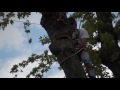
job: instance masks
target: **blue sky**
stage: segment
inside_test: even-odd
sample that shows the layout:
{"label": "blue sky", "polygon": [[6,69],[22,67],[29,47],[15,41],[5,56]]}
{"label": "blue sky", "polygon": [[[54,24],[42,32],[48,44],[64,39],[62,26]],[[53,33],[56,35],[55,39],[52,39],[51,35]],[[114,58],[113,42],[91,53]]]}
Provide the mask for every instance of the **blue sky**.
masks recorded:
{"label": "blue sky", "polygon": [[[14,77],[14,75],[9,73],[12,66],[12,65],[17,64],[21,62],[23,61],[21,60],[27,60],[28,57],[33,53],[35,53],[40,54],[44,52],[44,50],[48,49],[48,45],[44,45],[43,47],[39,41],[39,37],[45,35],[47,35],[46,31],[44,29],[41,25],[31,24],[29,30],[30,28],[31,32],[27,37],[27,35],[24,31],[24,28],[22,23],[20,22],[14,22],[16,23],[12,26],[13,25],[8,25],[8,27],[4,30],[6,31],[0,30],[0,78],[10,78]],[[63,78],[64,76],[64,75],[63,71],[59,71],[58,68],[59,65],[56,63],[55,63],[51,66],[51,70],[47,72],[44,76],[44,78]],[[23,73],[19,73],[18,76],[20,78],[25,78],[28,73],[32,70],[32,68],[38,65],[37,63],[35,63],[28,65],[24,70],[23,68]],[[31,16],[27,19],[29,19],[31,23],[35,23],[39,24],[41,19],[41,15],[38,13],[33,12]],[[33,41],[32,42],[30,45],[28,42],[28,37],[31,37]],[[19,20],[17,18],[13,18],[13,20],[15,20],[19,21]],[[27,21],[22,19],[20,21],[24,21]]]}

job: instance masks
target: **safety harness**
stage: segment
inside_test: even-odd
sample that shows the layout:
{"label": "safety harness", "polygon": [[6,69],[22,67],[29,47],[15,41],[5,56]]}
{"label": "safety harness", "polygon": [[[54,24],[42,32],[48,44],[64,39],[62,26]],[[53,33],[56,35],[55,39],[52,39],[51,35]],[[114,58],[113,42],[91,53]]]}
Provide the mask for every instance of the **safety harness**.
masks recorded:
{"label": "safety harness", "polygon": [[62,60],[60,63],[61,64],[70,58],[82,51],[84,48],[82,48],[73,54]]}
{"label": "safety harness", "polygon": [[75,30],[72,34],[73,46],[72,44],[73,47],[71,48],[75,49],[76,45],[80,44],[79,43],[79,38],[80,32],[77,30]]}
{"label": "safety harness", "polygon": [[80,32],[77,30],[75,30],[72,35],[73,43],[72,47],[71,48],[74,53],[61,61],[60,64],[61,64],[70,58],[82,51],[84,48],[78,49],[80,48],[75,48],[75,47],[79,42],[79,38]]}

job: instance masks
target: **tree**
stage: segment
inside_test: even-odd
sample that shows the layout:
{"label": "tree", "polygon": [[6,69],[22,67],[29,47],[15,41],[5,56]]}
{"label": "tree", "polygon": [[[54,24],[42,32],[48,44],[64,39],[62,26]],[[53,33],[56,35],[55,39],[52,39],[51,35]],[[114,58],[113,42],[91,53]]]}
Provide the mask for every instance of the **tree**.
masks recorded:
{"label": "tree", "polygon": [[[86,12],[86,13],[76,13],[80,15],[80,17],[83,17],[83,21],[85,21],[84,25],[83,26],[84,26],[84,28],[85,28],[90,31],[89,32],[91,35],[90,36],[91,36],[91,38],[93,38],[93,39],[91,39],[91,41],[89,43],[93,45],[97,44],[98,42],[101,42],[101,48],[99,49],[99,51],[97,51],[97,52],[95,51],[93,52],[93,49],[91,53],[94,53],[94,55],[93,56],[97,55],[98,59],[97,59],[93,57],[93,60],[97,60],[100,59],[100,61],[103,65],[107,66],[113,73],[114,74],[114,77],[119,78],[120,76],[119,74],[120,47],[118,46],[118,41],[119,41],[119,39],[120,39],[119,34],[120,34],[120,30],[119,30],[119,19],[118,19],[118,21],[116,20],[116,18],[119,18],[110,12],[96,12],[96,17],[95,17],[94,13],[91,12]],[[93,36],[93,32],[96,32],[97,35],[95,37]],[[113,27],[113,21],[114,21],[115,27]],[[118,13],[118,16],[119,16],[119,13]],[[96,54],[94,52],[96,52]],[[93,39],[95,39],[93,40]],[[76,15],[75,15],[76,16]],[[95,64],[96,65],[96,64]],[[101,64],[100,65],[101,65]]]}
{"label": "tree", "polygon": [[119,32],[120,34],[120,29],[118,27],[120,26],[117,26],[118,23],[119,25],[119,21],[118,21],[114,29],[114,26],[113,28],[112,21],[114,18],[111,13],[112,12],[100,12],[98,13],[97,11],[96,15],[97,13],[98,20],[103,24],[100,24],[102,25],[98,24],[99,26],[99,34],[101,34],[102,35],[100,40],[101,42],[101,47],[100,54],[101,60],[103,64],[110,68],[116,78],[120,78],[120,70],[119,72],[120,66],[120,47],[118,45],[118,41],[120,38],[118,38]]}
{"label": "tree", "polygon": [[[50,49],[52,53],[56,56],[60,65],[64,71],[67,78],[85,78],[86,76],[83,69],[78,57],[76,55],[70,58],[68,59],[70,60],[65,61],[62,63],[61,64],[62,60],[63,60],[67,57],[71,55],[72,55],[72,53],[70,49],[71,46],[72,48],[72,34],[71,30],[72,31],[70,27],[69,27],[70,25],[67,20],[66,13],[64,12],[58,12],[60,13],[56,12],[52,13],[48,12],[42,12],[43,18],[42,16],[41,25],[44,27],[48,34],[51,41]],[[62,15],[62,16],[59,15],[63,14]],[[60,22],[59,20],[60,18]]]}
{"label": "tree", "polygon": [[[53,55],[48,55],[48,51],[45,51],[42,55],[32,54],[25,62],[25,60],[21,63],[14,65],[11,70],[11,73],[15,73],[19,71],[18,67],[24,67],[28,65],[28,63],[32,63],[36,61],[37,60],[41,60],[38,67],[33,68],[33,69],[27,77],[31,77],[29,76],[32,75],[36,77],[42,77],[44,73],[48,71],[53,62],[57,61],[65,72],[66,78],[86,78],[86,75],[78,58],[77,55],[75,55],[62,63],[61,63],[64,59],[72,54],[73,54],[69,48],[70,48],[72,44],[72,40],[71,38],[72,34],[71,29],[67,20],[66,13],[67,12],[40,12],[42,15],[41,24],[45,29],[47,32],[49,37],[40,38],[40,39],[43,44],[50,43],[49,47]],[[90,35],[90,39],[88,45],[88,50],[91,55],[91,57],[95,66],[95,68],[97,76],[102,78],[109,77],[108,73],[105,70],[107,69],[103,65],[107,66],[113,73],[115,78],[119,78],[120,76],[120,70],[119,72],[120,66],[120,48],[118,45],[118,40],[120,40],[120,28],[119,30],[120,25],[120,21],[119,19],[116,21],[117,16],[116,16],[110,12],[75,12],[72,16],[81,22],[82,22],[82,27],[84,27],[88,31]],[[0,17],[3,17],[3,22],[0,22],[0,27],[5,28],[9,23],[13,24],[14,23],[10,18],[10,17],[14,17],[15,14],[12,12],[6,14],[6,16],[4,12],[0,12]],[[18,18],[23,18],[26,16],[30,17],[28,16],[32,13],[28,12],[18,12],[17,14]],[[97,50],[92,50],[92,47],[98,45],[96,44],[101,43],[101,47]],[[23,24],[26,26],[29,26],[29,22],[27,22]],[[115,22],[115,26],[114,28],[112,22],[114,21]],[[26,31],[27,34],[30,31]],[[119,17],[119,12],[118,15]]]}

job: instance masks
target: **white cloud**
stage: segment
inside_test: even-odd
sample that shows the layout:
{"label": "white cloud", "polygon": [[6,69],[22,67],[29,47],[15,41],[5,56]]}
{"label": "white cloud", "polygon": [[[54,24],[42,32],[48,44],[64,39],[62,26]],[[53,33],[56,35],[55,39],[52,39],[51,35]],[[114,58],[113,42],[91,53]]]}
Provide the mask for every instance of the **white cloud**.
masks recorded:
{"label": "white cloud", "polygon": [[[0,78],[13,78],[14,76],[14,74],[11,74],[10,71],[11,67],[15,64],[17,64],[21,62],[23,61],[21,60],[27,60],[28,56],[31,56],[29,55],[24,55],[19,57],[13,58],[8,58],[7,57],[8,61],[4,63],[0,63]],[[58,66],[60,66],[58,64],[54,63],[51,68],[48,72],[48,73],[45,74],[44,78],[63,78],[65,76],[63,70],[59,71],[61,70],[58,70]],[[25,69],[24,67],[23,72],[18,74],[18,78],[26,78],[26,75],[30,73],[29,72],[33,69],[31,68],[38,66],[38,63],[36,62],[31,64],[29,64]]]}
{"label": "white cloud", "polygon": [[44,78],[64,78],[65,76],[65,75],[63,71],[64,70],[60,70],[58,69],[59,65],[58,63],[54,63],[51,67],[51,68],[44,76]]}
{"label": "white cloud", "polygon": [[8,25],[8,27],[4,30],[6,31],[0,30],[0,49],[3,48],[12,49],[16,49],[21,50],[19,49],[24,48],[23,42],[25,41],[25,37],[23,36],[23,32],[18,29],[17,28],[10,25]]}
{"label": "white cloud", "polygon": [[[0,49],[5,48],[8,50],[16,49],[17,50],[21,50],[25,49],[24,41],[27,42],[28,40],[27,35],[24,31],[24,28],[22,23],[24,23],[13,21],[16,23],[12,26],[13,25],[8,25],[7,28],[6,27],[4,31],[2,30],[0,30]],[[30,17],[28,19],[31,21],[29,22],[36,23],[40,24],[40,22],[42,15],[38,13],[37,14],[34,12],[32,12]],[[36,28],[40,28],[38,29],[37,30],[41,29],[41,25],[38,25],[32,24],[30,28],[34,27],[34,30],[36,30]],[[16,17],[15,17],[11,19],[14,19],[12,20],[22,21],[26,21],[26,19],[20,19],[20,20]]]}
{"label": "white cloud", "polygon": [[97,43],[96,46],[92,46],[93,48],[91,49],[96,50],[98,51],[101,47],[101,43]]}
{"label": "white cloud", "polygon": [[47,77],[48,78],[64,78],[65,76],[64,72],[59,70],[56,72],[55,72]]}
{"label": "white cloud", "polygon": [[[14,64],[18,64],[19,63],[23,61],[21,60],[27,60],[28,57],[31,56],[32,53],[36,53],[40,55],[41,54],[44,52],[44,48],[45,49],[49,46],[47,45],[40,47],[39,44],[34,44],[36,45],[33,45],[32,49],[26,49],[28,48],[23,49],[23,53],[24,52],[22,55],[18,56],[16,56],[13,58],[6,57],[5,59],[0,58],[0,78],[11,78],[15,75],[13,75],[9,73],[10,71],[10,70]],[[38,66],[38,63],[36,62],[34,63],[31,64],[31,62],[27,67],[23,69],[23,73],[19,73],[18,76],[20,78],[25,78],[28,73],[29,75],[29,73],[32,69],[34,67]]]}
{"label": "white cloud", "polygon": [[38,27],[40,24],[40,23],[42,15],[39,13],[32,12],[30,17],[26,18],[32,23],[34,23],[39,24]]}
{"label": "white cloud", "polygon": [[[10,70],[14,64],[18,64],[19,63],[23,61],[21,60],[27,60],[27,59],[29,55],[25,55],[23,56],[22,56],[14,58],[8,58],[8,61],[3,64],[4,63],[0,63],[0,68],[1,66],[0,71],[0,78],[13,78],[14,76],[14,75],[10,73]],[[23,69],[23,73],[19,73],[18,76],[18,78],[25,78],[28,73],[29,75],[29,73],[32,69],[34,67],[38,65],[38,63],[36,62],[32,64],[30,64],[25,68]]]}
{"label": "white cloud", "polygon": [[[10,74],[10,70],[13,65],[22,62],[22,60],[27,60],[27,59],[31,54],[32,53],[36,53],[41,54],[46,49],[48,49],[48,45],[46,45],[42,47],[39,42],[34,44],[35,43],[31,43],[34,45],[30,46],[25,46],[25,43],[23,43],[28,41],[26,40],[28,40],[26,36],[27,36],[24,31],[23,24],[19,22],[14,22],[16,23],[12,26],[13,25],[8,25],[8,27],[3,31],[4,30],[0,30],[0,49],[4,49],[3,48],[7,50],[11,50],[12,51],[13,49],[24,52],[21,55],[17,56],[16,56],[13,58],[11,58],[7,57],[3,59],[4,58],[0,58],[0,78],[11,78],[15,75]],[[63,78],[64,77],[64,73],[63,72],[58,70],[55,64],[54,63],[51,70],[49,71],[53,73],[50,74],[50,73],[44,78],[61,78],[59,77]],[[32,68],[38,65],[38,63],[34,63],[29,65],[24,69],[23,68],[24,72],[23,73],[19,73],[18,77],[23,78],[25,78],[28,73],[32,70]],[[31,23],[35,23],[40,24],[41,15],[34,12],[28,19],[29,19]],[[32,24],[30,28],[34,28],[35,31],[37,27],[38,29],[36,30],[40,30],[42,28],[41,25],[38,25]],[[16,17],[14,18],[11,19],[17,20],[19,21]],[[20,21],[25,21],[26,20],[20,19]],[[51,54],[50,51],[49,54]]]}

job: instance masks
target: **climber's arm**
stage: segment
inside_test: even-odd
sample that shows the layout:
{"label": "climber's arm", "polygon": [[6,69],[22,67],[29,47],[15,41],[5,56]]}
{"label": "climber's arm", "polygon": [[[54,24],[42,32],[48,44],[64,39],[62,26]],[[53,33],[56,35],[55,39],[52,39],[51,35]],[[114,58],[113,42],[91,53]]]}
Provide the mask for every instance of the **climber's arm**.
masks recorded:
{"label": "climber's arm", "polygon": [[80,44],[75,46],[77,47],[75,48],[82,48],[86,47],[86,46],[88,39],[87,38],[83,38],[81,39],[80,40]]}

